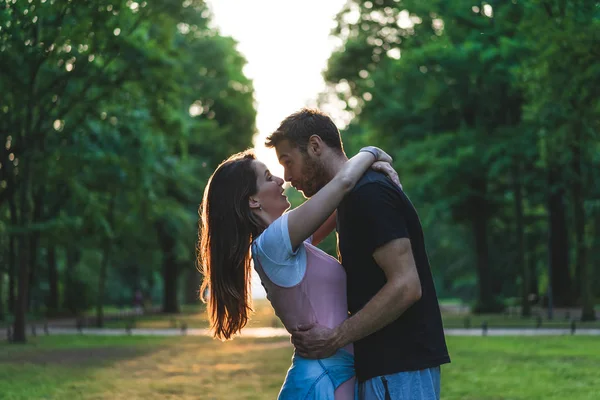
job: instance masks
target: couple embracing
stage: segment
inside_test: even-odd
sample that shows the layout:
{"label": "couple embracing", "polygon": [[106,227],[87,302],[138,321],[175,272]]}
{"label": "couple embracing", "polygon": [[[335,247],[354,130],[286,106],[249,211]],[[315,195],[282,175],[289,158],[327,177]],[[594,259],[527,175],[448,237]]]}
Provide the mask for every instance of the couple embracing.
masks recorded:
{"label": "couple embracing", "polygon": [[[207,185],[201,207],[200,244],[198,258],[204,277],[201,293],[205,293],[212,330],[218,339],[229,339],[246,325],[250,310],[250,279],[253,267],[257,272],[275,312],[291,335],[295,350],[292,361],[278,398],[282,400],[330,399],[347,400],[440,399],[440,366],[450,361],[445,341],[440,311],[417,211],[403,191],[389,155],[377,147],[365,147],[349,160],[344,152],[338,129],[328,116],[316,110],[304,109],[287,117],[265,143],[275,150],[284,170],[284,178],[276,177],[250,151],[233,155],[215,170]],[[339,261],[316,247],[333,229],[337,229]],[[293,210],[283,192],[284,179],[301,191],[308,200]]]}

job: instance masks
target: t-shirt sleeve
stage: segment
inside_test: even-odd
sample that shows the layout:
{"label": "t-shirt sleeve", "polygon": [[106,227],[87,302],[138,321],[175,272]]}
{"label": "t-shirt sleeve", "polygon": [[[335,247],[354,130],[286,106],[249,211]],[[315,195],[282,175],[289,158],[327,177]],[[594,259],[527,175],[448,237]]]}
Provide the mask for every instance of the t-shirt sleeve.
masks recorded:
{"label": "t-shirt sleeve", "polygon": [[295,251],[292,249],[288,227],[288,214],[286,213],[269,225],[255,241],[253,247],[253,256],[258,259],[262,268],[270,280],[275,284],[286,287],[296,284],[303,275],[305,270],[306,260],[305,248],[301,245]]}
{"label": "t-shirt sleeve", "polygon": [[363,185],[351,194],[350,213],[358,224],[362,231],[363,245],[372,253],[378,248],[393,240],[401,238],[409,238],[409,235],[404,210],[405,204],[398,190],[382,183],[376,182]]}
{"label": "t-shirt sleeve", "polygon": [[286,213],[268,226],[262,234],[257,238],[257,244],[261,253],[276,263],[282,264],[286,263],[289,259],[297,253],[297,250],[293,251],[289,234],[288,225],[288,214]]}

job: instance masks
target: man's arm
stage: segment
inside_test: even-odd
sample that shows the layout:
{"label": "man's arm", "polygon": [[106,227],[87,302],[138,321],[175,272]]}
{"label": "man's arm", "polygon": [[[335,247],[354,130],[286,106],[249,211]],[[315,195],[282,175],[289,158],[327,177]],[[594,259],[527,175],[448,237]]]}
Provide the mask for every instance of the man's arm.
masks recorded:
{"label": "man's arm", "polygon": [[407,309],[421,298],[421,286],[409,239],[403,238],[394,240],[378,248],[372,256],[385,273],[387,281],[380,291],[358,312],[339,326],[334,331],[334,342],[338,348],[363,338],[379,330],[400,317]]}
{"label": "man's arm", "polygon": [[336,225],[336,221],[337,211],[334,211],[332,215],[313,233],[312,238],[312,243],[315,247],[320,243],[335,229]]}
{"label": "man's arm", "polygon": [[380,290],[361,310],[334,329],[318,326],[314,326],[305,331],[296,331],[292,333],[292,341],[299,355],[310,358],[324,358],[331,355],[340,348],[372,334],[395,320],[413,304],[421,298],[421,286],[409,239],[405,238],[399,238],[391,241],[376,249],[373,255],[374,259],[384,272],[387,280],[386,284]]}
{"label": "man's arm", "polygon": [[421,297],[421,285],[412,251],[405,213],[408,206],[395,188],[386,184],[373,182],[359,188],[347,198],[346,215],[351,215],[355,232],[361,232],[361,244],[366,252],[372,255],[374,263],[359,268],[381,268],[385,275],[386,282],[363,307],[350,318],[334,329],[329,329],[318,325],[311,327],[300,327],[298,331],[292,332],[292,341],[301,356],[315,358],[325,357],[334,353],[338,348],[363,338],[381,329],[396,319]]}

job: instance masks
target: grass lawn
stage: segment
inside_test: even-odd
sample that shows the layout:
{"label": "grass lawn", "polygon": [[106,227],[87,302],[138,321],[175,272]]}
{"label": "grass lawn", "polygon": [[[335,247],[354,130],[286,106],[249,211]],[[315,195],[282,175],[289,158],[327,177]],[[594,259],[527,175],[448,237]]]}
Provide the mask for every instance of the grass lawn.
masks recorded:
{"label": "grass lawn", "polygon": [[[467,318],[470,328],[480,328],[485,321],[489,328],[536,328],[538,323],[538,317],[529,317],[525,318],[515,315],[511,316],[500,314],[460,315],[447,313],[442,315],[445,328],[465,328]],[[542,318],[540,328],[570,328],[571,324],[571,320],[562,318],[556,318],[549,320],[546,318]],[[575,319],[576,329],[583,328],[592,328],[596,329],[600,328],[600,320],[583,322]]]}
{"label": "grass lawn", "polygon": [[600,339],[593,337],[558,336],[560,337],[493,337],[483,338],[451,337],[447,338],[452,364],[442,368],[442,399],[470,400],[547,399],[591,400],[600,398],[600,388],[598,384],[600,377],[598,370],[600,363]]}
{"label": "grass lawn", "polygon": [[118,400],[141,399],[275,399],[289,364],[291,348],[288,340],[245,339],[224,343],[200,337],[163,338],[119,337],[55,336],[51,337],[39,337],[23,346],[0,344],[0,396],[1,400],[34,399],[110,399]]}
{"label": "grass lawn", "polygon": [[[3,400],[32,399],[142,399],[147,400],[170,399],[275,399],[289,364],[292,350],[288,339],[238,339],[224,343],[201,337],[172,337],[168,338],[136,337],[51,336],[34,338],[26,345],[11,345],[0,342],[0,396]],[[448,337],[448,343],[453,363],[442,368],[442,399],[449,400],[553,399],[590,400],[599,398],[600,341],[594,337],[565,336],[561,337]]]}

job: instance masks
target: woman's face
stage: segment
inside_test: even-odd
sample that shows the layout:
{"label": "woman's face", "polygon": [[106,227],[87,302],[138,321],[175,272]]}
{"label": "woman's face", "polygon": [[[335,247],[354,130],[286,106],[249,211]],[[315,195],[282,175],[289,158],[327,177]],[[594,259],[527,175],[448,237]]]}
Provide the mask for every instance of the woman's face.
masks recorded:
{"label": "woman's face", "polygon": [[271,174],[264,163],[256,160],[253,162],[253,166],[257,175],[257,194],[251,197],[256,199],[263,211],[267,213],[271,218],[271,222],[281,216],[290,206],[289,202],[283,188],[284,180]]}

